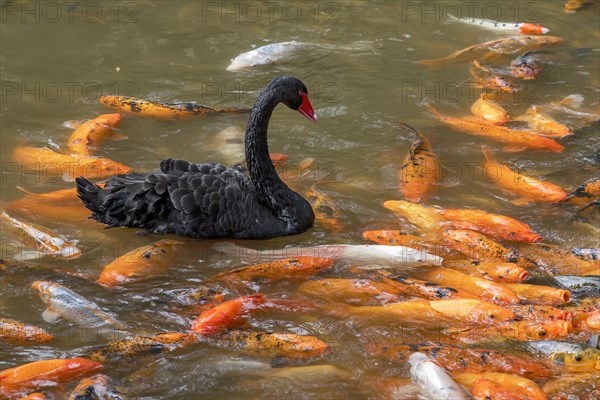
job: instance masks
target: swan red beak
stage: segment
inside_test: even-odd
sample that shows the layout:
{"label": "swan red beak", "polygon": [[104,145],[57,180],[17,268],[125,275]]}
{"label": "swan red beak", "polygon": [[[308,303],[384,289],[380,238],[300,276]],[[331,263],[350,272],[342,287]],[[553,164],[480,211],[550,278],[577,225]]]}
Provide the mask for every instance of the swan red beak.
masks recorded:
{"label": "swan red beak", "polygon": [[315,113],[306,93],[302,92],[299,93],[302,97],[302,103],[298,109],[298,112],[311,121],[315,122],[319,121]]}

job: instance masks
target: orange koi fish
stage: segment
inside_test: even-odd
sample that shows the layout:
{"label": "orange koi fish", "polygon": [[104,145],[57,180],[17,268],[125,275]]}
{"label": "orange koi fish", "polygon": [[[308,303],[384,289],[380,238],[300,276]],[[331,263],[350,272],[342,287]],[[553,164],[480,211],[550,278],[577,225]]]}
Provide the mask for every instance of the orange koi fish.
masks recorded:
{"label": "orange koi fish", "polygon": [[168,267],[172,265],[177,256],[177,249],[184,243],[172,240],[164,239],[156,242],[151,245],[141,247],[127,253],[105,266],[100,276],[97,281],[98,284],[107,287],[121,286],[132,282],[136,282],[150,279],[158,273],[165,271]]}
{"label": "orange koi fish", "polygon": [[567,0],[564,4],[563,9],[565,13],[574,14],[583,9],[587,7],[593,3],[593,1],[589,0]]}
{"label": "orange koi fish", "polygon": [[117,134],[114,130],[119,124],[121,120],[121,114],[104,114],[84,123],[75,130],[70,137],[67,143],[67,147],[72,154],[83,156],[91,156],[93,148],[99,146],[106,138],[111,137],[114,139],[123,138],[125,136]]}
{"label": "orange koi fish", "polygon": [[551,139],[541,136],[535,131],[527,131],[515,130],[501,126],[483,124],[476,121],[445,116],[441,114],[429,104],[428,106],[435,118],[459,131],[478,136],[483,136],[495,141],[506,144],[506,150],[512,151],[535,150],[540,150],[554,152],[561,152],[565,147]]}
{"label": "orange koi fish", "polygon": [[235,330],[226,333],[215,341],[218,346],[232,351],[245,353],[259,355],[271,358],[282,357],[290,359],[304,359],[313,358],[325,354],[330,350],[330,346],[313,336],[307,336],[285,333],[249,332]]}
{"label": "orange koi fish", "polygon": [[561,43],[564,41],[562,38],[554,36],[530,36],[515,36],[502,38],[471,46],[454,52],[444,58],[431,60],[422,60],[418,62],[425,65],[436,66],[440,64],[451,62],[460,62],[482,56],[485,58],[490,58],[496,55],[513,54],[540,47],[540,46]]}
{"label": "orange koi fish", "polygon": [[285,163],[288,159],[288,155],[283,153],[270,153],[270,158],[276,168],[284,165]]}
{"label": "orange koi fish", "polygon": [[293,258],[288,258],[272,262],[244,267],[231,271],[222,273],[212,277],[208,281],[232,281],[237,282],[241,281],[248,282],[262,281],[271,282],[275,282],[283,280],[302,280],[319,273],[334,266],[331,259],[304,256]]}
{"label": "orange koi fish", "polygon": [[132,115],[162,119],[178,119],[201,118],[214,114],[223,113],[248,113],[250,109],[230,108],[224,108],[220,109],[208,107],[192,103],[178,103],[172,104],[146,101],[138,98],[123,96],[112,96],[108,95],[99,97],[99,102],[109,108],[115,109],[122,113]]}
{"label": "orange koi fish", "polygon": [[549,399],[567,399],[571,398],[588,399],[593,399],[597,397],[598,391],[600,391],[600,382],[598,379],[598,372],[597,372],[568,375],[562,375],[558,378],[547,381],[544,385],[543,388]]}
{"label": "orange koi fish", "polygon": [[343,231],[343,226],[340,220],[342,216],[338,209],[335,206],[331,197],[320,191],[313,185],[312,187],[304,192],[305,197],[311,204],[315,213],[315,221],[333,233],[339,233]]}
{"label": "orange koi fish", "polygon": [[536,263],[545,272],[552,275],[598,275],[600,272],[600,261],[581,258],[576,255],[571,251],[558,246],[543,244],[529,246],[525,245],[519,247],[519,253]]}
{"label": "orange koi fish", "polygon": [[591,200],[595,199],[600,198],[600,178],[592,178],[577,187],[568,197],[567,201],[577,204],[587,204]]}
{"label": "orange koi fish", "polygon": [[409,153],[404,160],[400,170],[400,190],[404,197],[413,202],[418,202],[428,197],[437,187],[441,178],[441,169],[439,160],[432,147],[428,139],[418,130],[406,124],[400,124],[410,131],[411,135],[412,143]]}
{"label": "orange koi fish", "polygon": [[394,362],[404,362],[412,352],[419,351],[434,359],[447,370],[454,373],[467,372],[474,372],[478,373],[491,372],[513,373],[533,379],[541,379],[551,377],[551,369],[540,363],[532,363],[530,359],[487,349],[471,348],[464,348],[455,346],[417,345],[411,344],[396,346],[369,344],[366,350],[373,355],[381,355],[388,360]]}
{"label": "orange koi fish", "polygon": [[503,125],[507,123],[509,119],[508,115],[505,109],[497,103],[490,100],[485,99],[482,95],[479,99],[475,101],[471,107],[471,111],[474,116],[480,118],[488,123],[495,125]]}
{"label": "orange koi fish", "polygon": [[424,231],[431,232],[439,231],[441,223],[445,220],[441,217],[442,210],[417,204],[408,201],[398,200],[392,200],[384,202],[383,206],[398,215],[407,219],[412,224]]}
{"label": "orange koi fish", "polygon": [[31,344],[44,343],[53,340],[54,336],[50,334],[43,329],[36,326],[26,324],[16,321],[4,318],[0,318],[0,343],[27,344]]}
{"label": "orange koi fish", "polygon": [[101,158],[67,155],[61,154],[47,148],[21,147],[16,147],[13,151],[13,159],[21,164],[21,169],[25,171],[33,171],[44,180],[51,181],[56,180],[60,178],[68,182],[72,182],[77,176],[83,176],[89,179],[104,179],[114,175],[127,173],[133,171],[130,167],[107,158]]}
{"label": "orange koi fish", "polygon": [[481,325],[497,324],[515,319],[515,314],[508,309],[494,305],[485,301],[474,299],[453,299],[451,300],[438,300],[429,302],[432,308],[441,313],[450,317],[461,320],[466,323]]}
{"label": "orange koi fish", "polygon": [[43,400],[47,399],[47,397],[41,393],[39,393],[35,392],[37,393],[32,393],[27,396],[20,399],[21,400]]}
{"label": "orange koi fish", "polygon": [[404,234],[396,230],[373,230],[363,232],[363,238],[373,241],[379,244],[397,246],[404,246],[408,247],[441,257],[445,260],[454,259],[458,257],[462,258],[462,254],[452,251],[444,246],[426,240],[410,234]]}
{"label": "orange koi fish", "polygon": [[535,320],[539,321],[544,320],[559,320],[572,321],[572,313],[568,311],[545,305],[512,305],[508,308],[515,313],[521,320]]}
{"label": "orange koi fish", "polygon": [[470,292],[478,295],[484,299],[500,305],[508,305],[518,303],[519,299],[515,293],[504,285],[481,278],[467,275],[457,271],[447,268],[440,267],[430,271],[425,275],[427,279],[441,285],[445,285]]}
{"label": "orange koi fish", "polygon": [[159,334],[147,336],[136,336],[132,338],[111,341],[105,345],[89,353],[88,357],[92,360],[100,362],[116,362],[124,360],[134,360],[137,358],[150,356],[168,352],[197,342],[196,334],[190,333],[167,332]]}
{"label": "orange koi fish", "polygon": [[436,283],[398,276],[394,276],[389,278],[383,278],[382,281],[395,288],[405,295],[424,298],[430,300],[468,299],[481,299],[477,296],[467,291],[446,286],[442,286]]}
{"label": "orange koi fish", "polygon": [[204,335],[216,334],[243,324],[248,313],[256,309],[261,305],[267,302],[267,297],[261,293],[253,295],[240,297],[220,304],[200,314],[192,323],[192,331]]}
{"label": "orange koi fish", "polygon": [[573,329],[571,321],[561,320],[552,320],[532,321],[520,320],[518,321],[511,321],[504,324],[490,326],[483,329],[474,329],[465,334],[455,333],[456,338],[470,342],[478,342],[485,338],[505,337],[511,339],[521,341],[544,340],[552,340],[565,339]]}
{"label": "orange koi fish", "polygon": [[87,378],[82,379],[74,389],[70,392],[68,400],[110,400],[108,399],[117,400],[122,398],[113,392],[114,386],[110,378],[105,375],[98,374]]}
{"label": "orange koi fish", "polygon": [[26,193],[26,197],[6,203],[6,211],[13,213],[18,213],[28,215],[33,215],[55,219],[58,214],[61,219],[76,221],[81,221],[86,219],[89,215],[89,211],[78,198],[76,189],[64,189],[40,194],[29,192],[17,185],[17,189]]}
{"label": "orange koi fish", "polygon": [[499,163],[492,161],[489,147],[481,146],[486,159],[484,166],[484,173],[487,179],[505,190],[520,196],[520,198],[514,202],[517,204],[527,204],[532,201],[547,202],[558,202],[567,198],[568,194],[560,187],[552,183],[543,181],[515,172],[508,167]]}
{"label": "orange koi fish", "polygon": [[536,383],[529,379],[517,375],[493,372],[487,373],[475,373],[465,372],[455,376],[456,381],[469,389],[476,399],[518,400],[546,400],[547,398],[545,393]]}
{"label": "orange koi fish", "polygon": [[559,305],[567,303],[570,301],[571,295],[568,290],[554,288],[548,286],[525,284],[521,283],[517,284],[510,284],[508,283],[504,285],[514,292],[522,300],[529,303],[544,305]]}
{"label": "orange koi fish", "polygon": [[82,251],[76,246],[76,242],[71,241],[45,227],[33,224],[28,224],[11,217],[3,211],[0,215],[0,219],[4,222],[6,227],[22,242],[27,245],[34,247],[40,252],[39,255],[45,255],[64,259],[68,260],[77,258],[82,255]]}
{"label": "orange koi fish", "polygon": [[582,312],[578,311],[573,313],[573,320],[572,322],[577,331],[583,331],[596,332],[600,331],[600,309],[587,312]]}
{"label": "orange koi fish", "polygon": [[490,262],[512,262],[517,261],[517,256],[515,252],[477,232],[468,230],[446,230],[443,235],[443,243],[447,245],[453,249],[462,253],[471,259]]}
{"label": "orange koi fish", "polygon": [[457,269],[470,275],[474,274],[496,282],[511,283],[523,282],[528,279],[529,275],[527,271],[523,268],[514,263],[498,262],[459,261],[458,261],[445,265]]}
{"label": "orange koi fish", "polygon": [[374,302],[379,303],[384,303],[397,302],[401,300],[399,290],[394,287],[381,282],[378,282],[367,279],[352,279],[331,278],[319,280],[311,280],[304,282],[298,287],[298,291],[303,294],[310,297],[314,296],[330,300],[341,301],[348,303],[364,305],[368,305]]}
{"label": "orange koi fish", "polygon": [[527,122],[535,128],[541,134],[549,137],[560,138],[574,134],[573,133],[570,128],[558,122],[552,118],[544,114],[538,113],[536,106],[531,106],[524,115],[513,118],[514,121],[522,121]]}
{"label": "orange koi fish", "polygon": [[484,67],[479,60],[474,60],[471,65],[470,69],[470,73],[479,88],[488,89],[498,92],[509,93],[513,93],[517,91],[517,87],[510,81],[497,75],[488,68]]}
{"label": "orange koi fish", "polygon": [[33,362],[16,367],[0,371],[0,394],[7,396],[11,394],[29,389],[46,386],[55,386],[58,384],[63,384],[77,378],[82,375],[101,369],[103,365],[85,358],[78,357],[70,359],[53,359]]}

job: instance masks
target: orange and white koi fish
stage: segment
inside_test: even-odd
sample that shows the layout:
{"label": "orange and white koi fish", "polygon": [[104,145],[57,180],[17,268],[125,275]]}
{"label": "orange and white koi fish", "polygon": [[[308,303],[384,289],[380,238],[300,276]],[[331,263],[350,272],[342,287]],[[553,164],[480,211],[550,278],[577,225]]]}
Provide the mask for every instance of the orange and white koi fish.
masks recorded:
{"label": "orange and white koi fish", "polygon": [[477,85],[476,87],[493,90],[493,91],[505,93],[513,93],[517,91],[517,88],[514,83],[500,76],[488,68],[483,66],[479,60],[474,60],[471,65],[469,70],[471,75],[474,79],[474,81]]}
{"label": "orange and white koi fish", "polygon": [[545,114],[539,113],[536,106],[531,106],[524,115],[513,118],[516,121],[524,121],[530,124],[543,135],[555,138],[560,138],[574,134],[573,133],[570,128],[558,122]]}
{"label": "orange and white koi fish", "polygon": [[508,167],[493,161],[492,162],[490,150],[485,146],[481,146],[486,159],[484,166],[484,174],[491,182],[504,189],[519,196],[519,199],[515,201],[515,204],[527,204],[534,201],[545,202],[558,202],[567,198],[568,194],[560,187],[552,183],[543,181],[515,172]]}
{"label": "orange and white koi fish", "polygon": [[418,202],[428,197],[438,187],[441,177],[441,169],[438,158],[433,149],[428,139],[418,130],[406,124],[400,124],[410,131],[412,143],[409,153],[404,160],[400,170],[400,190],[404,197],[413,202]]}
{"label": "orange and white koi fish", "polygon": [[490,100],[485,99],[483,95],[476,101],[475,101],[471,107],[471,111],[473,115],[485,121],[494,125],[503,125],[508,122],[509,118],[507,113],[505,109],[497,103]]}
{"label": "orange and white koi fish", "polygon": [[518,283],[520,284],[510,284],[508,283],[504,285],[511,290],[523,301],[534,304],[547,305],[561,305],[569,302],[571,297],[571,293],[567,290],[554,288],[547,286]]}
{"label": "orange and white koi fish", "polygon": [[466,372],[455,376],[457,382],[468,388],[476,399],[514,399],[543,400],[547,399],[545,392],[536,383],[529,379],[517,375],[500,373],[493,372],[489,373],[474,373]]}
{"label": "orange and white koi fish", "polygon": [[99,158],[82,156],[64,155],[47,148],[20,147],[13,149],[13,156],[14,160],[20,163],[23,171],[34,171],[44,180],[50,181],[60,179],[69,182],[74,181],[76,177],[83,176],[89,179],[102,179],[107,178],[113,175],[124,174],[133,171],[130,167],[107,158]]}
{"label": "orange and white koi fish", "polygon": [[89,121],[85,122],[74,131],[67,142],[67,147],[72,154],[83,156],[88,156],[92,155],[93,149],[101,144],[101,142],[110,137],[114,139],[124,138],[124,136],[116,133],[114,130],[119,124],[121,120],[121,114],[103,114]]}
{"label": "orange and white koi fish", "polygon": [[441,257],[445,260],[459,258],[463,258],[462,254],[455,252],[440,244],[426,240],[416,236],[408,234],[404,234],[396,230],[372,230],[363,232],[363,238],[373,241],[379,244],[397,246],[404,246],[429,253]]}
{"label": "orange and white koi fish", "polygon": [[323,298],[327,300],[341,301],[352,304],[365,305],[397,302],[401,300],[400,291],[393,286],[387,284],[382,282],[373,281],[368,279],[353,279],[330,278],[318,280],[309,280],[303,283],[298,286],[298,291],[306,296]]}
{"label": "orange and white koi fish", "polygon": [[420,64],[437,66],[435,65],[451,62],[459,62],[480,57],[489,58],[497,55],[512,54],[528,50],[537,48],[541,46],[562,43],[564,39],[554,36],[532,36],[527,35],[523,36],[513,36],[494,40],[483,43],[470,46],[452,53],[444,58],[431,60],[423,60],[419,61]]}
{"label": "orange and white koi fish", "polygon": [[141,247],[127,253],[105,266],[100,276],[97,281],[100,285],[107,287],[121,286],[132,282],[136,282],[150,279],[157,274],[165,271],[168,267],[172,265],[177,256],[177,250],[184,243],[172,240],[164,239],[156,242],[151,245]]}
{"label": "orange and white koi fish", "polygon": [[248,313],[259,308],[259,306],[267,302],[267,297],[262,294],[254,294],[256,295],[245,296],[224,302],[204,312],[195,319],[192,324],[192,331],[204,335],[216,334],[243,324]]}
{"label": "orange and white koi fish", "polygon": [[44,343],[53,340],[54,336],[50,334],[43,329],[36,326],[26,324],[16,321],[4,318],[0,318],[0,343],[27,344]]}
{"label": "orange and white koi fish", "polygon": [[53,359],[33,362],[16,367],[0,371],[0,394],[7,396],[11,395],[30,389],[47,386],[55,386],[58,384],[64,384],[85,374],[101,369],[103,365],[85,358],[78,357],[69,359]]}
{"label": "orange and white koi fish", "polygon": [[313,336],[300,335],[285,333],[249,332],[234,330],[226,333],[213,342],[218,346],[232,351],[274,358],[281,357],[291,359],[304,359],[313,358],[325,354],[330,350],[330,346]]}
{"label": "orange and white koi fish", "polygon": [[324,270],[328,269],[333,266],[333,261],[325,258],[305,257],[283,259],[268,263],[253,265],[222,273],[211,277],[208,281],[236,281],[253,282],[258,281],[275,282],[283,280],[302,280],[319,273]]}
{"label": "orange and white koi fish", "polygon": [[488,19],[483,19],[471,17],[465,18],[459,18],[447,13],[448,17],[448,21],[452,23],[460,23],[479,27],[485,29],[503,34],[514,34],[537,35],[542,35],[548,33],[549,29],[534,23],[530,23],[526,22],[522,23],[502,22]]}
{"label": "orange and white koi fish", "polygon": [[495,141],[506,144],[506,150],[512,151],[535,150],[540,150],[554,152],[561,152],[565,147],[551,139],[541,136],[535,131],[528,131],[514,130],[503,126],[487,125],[476,121],[445,116],[441,114],[434,108],[430,105],[427,106],[438,120],[454,128],[459,131],[478,136],[483,136]]}
{"label": "orange and white koi fish", "polygon": [[107,107],[115,109],[122,113],[132,115],[162,119],[179,119],[202,118],[212,114],[225,113],[248,113],[250,109],[228,108],[217,109],[192,103],[178,103],[172,104],[147,101],[138,98],[123,96],[116,96],[108,95],[99,97],[99,102]]}
{"label": "orange and white koi fish", "polygon": [[462,289],[480,296],[484,299],[500,305],[507,305],[519,303],[519,297],[509,288],[502,284],[494,282],[481,278],[467,275],[449,268],[435,268],[425,275],[428,280],[439,284]]}
{"label": "orange and white koi fish", "polygon": [[9,216],[6,212],[1,212],[0,218],[8,229],[14,233],[21,242],[36,248],[40,252],[35,254],[36,256],[41,255],[45,255],[69,260],[77,258],[82,255],[82,251],[76,246],[76,242],[71,241],[47,228],[38,225],[25,223]]}

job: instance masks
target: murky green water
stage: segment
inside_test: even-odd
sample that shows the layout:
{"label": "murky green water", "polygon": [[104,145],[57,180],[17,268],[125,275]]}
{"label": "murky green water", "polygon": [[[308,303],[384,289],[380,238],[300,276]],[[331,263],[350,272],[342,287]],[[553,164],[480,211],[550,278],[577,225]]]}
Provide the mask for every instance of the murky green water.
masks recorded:
{"label": "murky green water", "polygon": [[[182,1],[146,1],[94,2],[13,1],[2,7],[0,66],[2,85],[1,114],[2,204],[23,196],[16,186],[41,193],[73,186],[57,178],[56,171],[27,169],[12,159],[12,148],[21,144],[64,150],[71,131],[62,122],[92,118],[108,111],[96,101],[99,95],[118,94],[168,102],[189,101],[216,107],[251,107],[259,89],[277,75],[295,75],[305,82],[320,123],[312,124],[280,105],[269,126],[270,151],[290,154],[282,175],[294,182],[300,161],[313,157],[312,171],[296,184],[305,190],[313,185],[332,199],[331,205],[339,210],[343,231],[333,234],[323,225],[297,236],[243,244],[259,249],[341,243],[363,244],[362,232],[367,229],[411,229],[381,206],[385,200],[398,199],[398,170],[411,144],[407,133],[397,127],[400,121],[421,129],[431,141],[446,171],[442,186],[425,204],[456,208],[471,207],[512,216],[530,224],[546,241],[570,247],[598,247],[598,230],[570,221],[577,207],[537,204],[521,206],[510,203],[514,198],[481,177],[481,143],[490,145],[498,161],[571,190],[585,180],[599,175],[597,168],[584,160],[600,146],[597,128],[578,131],[588,123],[578,117],[561,113],[552,114],[579,133],[561,141],[567,148],[560,154],[537,152],[507,153],[495,142],[463,134],[436,122],[424,105],[427,100],[447,115],[464,116],[481,91],[473,86],[466,62],[429,70],[415,61],[439,58],[464,47],[497,38],[498,34],[445,20],[461,4],[454,2],[352,1],[296,1],[289,3]],[[168,355],[148,370],[126,379],[149,360],[104,371],[120,381],[131,398],[354,398],[375,398],[379,389],[368,384],[372,377],[407,377],[406,369],[367,361],[362,350],[363,339],[381,341],[388,336],[420,339],[419,333],[399,332],[384,326],[363,331],[353,324],[318,313],[284,313],[253,318],[252,329],[313,334],[333,346],[330,354],[314,363],[338,366],[350,374],[342,377],[328,370],[313,377],[276,378],[266,359],[245,357],[199,344]],[[64,275],[26,271],[6,278],[2,288],[0,315],[54,329],[40,318],[44,307],[29,283],[42,277],[65,284],[142,332],[184,331],[194,316],[177,314],[167,302],[154,299],[162,288],[189,287],[218,272],[252,262],[239,254],[227,258],[211,250],[212,242],[185,240],[191,245],[168,275],[118,290],[101,289],[94,283]],[[565,55],[544,70],[538,80],[522,83],[522,91],[501,100],[511,115],[576,94],[584,95],[582,110],[598,110],[600,85],[598,41],[600,34],[597,6],[574,15],[563,14],[561,1],[481,2],[474,9],[476,17],[538,21],[566,42],[549,50]],[[217,133],[230,126],[245,127],[245,116],[221,115],[200,120],[166,121],[126,117],[119,127],[128,140],[106,142],[98,153],[143,171],[152,170],[164,157],[232,163],[214,142]],[[105,230],[98,223],[70,219],[58,210],[52,219],[20,214],[24,220],[37,222],[79,241],[86,255],[72,262],[43,261],[39,262],[96,276],[117,255],[160,239],[158,235],[138,235],[134,229]],[[91,341],[76,332],[41,347],[3,346],[0,367],[5,368],[44,358],[82,355]],[[225,71],[230,59],[256,46],[293,40],[315,44],[292,59],[238,73]],[[231,291],[228,298],[257,291],[275,297],[301,299],[293,284],[276,284]],[[3,230],[1,258],[11,257],[22,248]],[[512,57],[506,57],[493,66],[507,68]]]}

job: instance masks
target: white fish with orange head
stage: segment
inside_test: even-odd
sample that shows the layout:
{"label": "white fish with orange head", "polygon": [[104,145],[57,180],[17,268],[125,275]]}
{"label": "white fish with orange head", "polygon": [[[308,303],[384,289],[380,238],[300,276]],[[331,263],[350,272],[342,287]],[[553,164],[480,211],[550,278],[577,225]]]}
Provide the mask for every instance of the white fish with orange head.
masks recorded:
{"label": "white fish with orange head", "polygon": [[419,387],[419,393],[424,399],[449,400],[466,400],[472,398],[462,386],[455,382],[449,373],[436,361],[428,357],[423,353],[415,352],[407,359],[410,366],[410,380]]}

